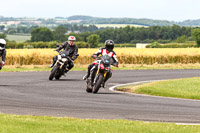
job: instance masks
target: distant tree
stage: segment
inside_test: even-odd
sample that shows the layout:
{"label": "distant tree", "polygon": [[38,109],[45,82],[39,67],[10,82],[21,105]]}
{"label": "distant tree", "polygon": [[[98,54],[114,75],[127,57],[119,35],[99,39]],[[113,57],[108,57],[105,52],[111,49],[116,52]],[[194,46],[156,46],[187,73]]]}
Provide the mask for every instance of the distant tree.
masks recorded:
{"label": "distant tree", "polygon": [[94,25],[89,25],[88,27],[88,31],[93,32],[97,31],[98,29],[99,28]]}
{"label": "distant tree", "polygon": [[13,34],[17,33],[17,29],[15,28],[10,28],[5,32],[8,34]]}
{"label": "distant tree", "polygon": [[28,33],[28,28],[24,26],[21,26],[17,28],[17,33],[25,33],[23,34]]}
{"label": "distant tree", "polygon": [[53,34],[53,32],[49,29],[45,27],[39,27],[34,29],[33,29],[31,33],[31,41],[34,42],[42,41],[45,42],[52,41],[54,39]]}
{"label": "distant tree", "polygon": [[4,30],[5,26],[4,25],[0,25],[0,30]]}
{"label": "distant tree", "polygon": [[187,35],[183,35],[179,37],[176,39],[177,44],[178,43],[184,43],[189,39],[185,36]]}
{"label": "distant tree", "polygon": [[160,47],[160,43],[156,42],[153,42],[152,44],[145,46],[148,48],[159,48]]}
{"label": "distant tree", "polygon": [[139,42],[146,43],[151,43],[155,41],[160,42],[161,44],[161,40],[163,43],[174,41],[176,41],[176,39],[178,39],[177,41],[185,41],[183,40],[185,37],[186,41],[190,36],[191,38],[191,33],[192,27],[182,27],[175,25],[171,26],[153,26],[146,28],[143,27],[139,28],[128,26],[121,28],[112,28],[100,29],[94,32],[86,32],[78,34],[79,35],[84,39],[83,41],[87,42],[87,37],[91,35],[92,34],[96,34],[100,36],[100,41],[102,44],[105,40],[110,39],[114,40],[116,44],[117,43],[135,43]]}
{"label": "distant tree", "polygon": [[83,41],[87,42],[87,37],[91,35],[93,33],[86,31],[88,32],[84,32],[80,34],[80,37],[83,38]]}
{"label": "distant tree", "polygon": [[55,28],[54,31],[54,39],[59,42],[63,42],[67,40],[66,39],[65,33],[67,32],[67,28],[63,26],[59,26]]}
{"label": "distant tree", "polygon": [[39,27],[40,26],[31,26],[28,30],[29,33],[31,33],[33,29],[35,29]]}
{"label": "distant tree", "polygon": [[93,34],[87,37],[88,44],[89,43],[91,48],[93,48],[97,47],[100,40],[100,36],[96,34]]}
{"label": "distant tree", "polygon": [[0,34],[0,38],[2,39],[6,39],[6,34],[2,33],[4,34]]}
{"label": "distant tree", "polygon": [[200,47],[200,28],[195,28],[197,29],[193,29],[192,32],[192,37],[197,43],[198,47]]}

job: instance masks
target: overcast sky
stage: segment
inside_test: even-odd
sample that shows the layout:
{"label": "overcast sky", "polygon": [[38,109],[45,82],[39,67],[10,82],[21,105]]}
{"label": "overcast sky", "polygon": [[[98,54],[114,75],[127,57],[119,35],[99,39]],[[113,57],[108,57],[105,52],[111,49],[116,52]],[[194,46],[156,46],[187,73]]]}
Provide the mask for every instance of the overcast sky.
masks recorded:
{"label": "overcast sky", "polygon": [[200,19],[200,0],[15,0],[0,0],[0,16],[11,17],[40,17],[51,18],[59,16],[62,17],[68,17],[74,15],[87,15],[97,17],[118,17],[145,18],[165,20],[181,21],[189,19]]}

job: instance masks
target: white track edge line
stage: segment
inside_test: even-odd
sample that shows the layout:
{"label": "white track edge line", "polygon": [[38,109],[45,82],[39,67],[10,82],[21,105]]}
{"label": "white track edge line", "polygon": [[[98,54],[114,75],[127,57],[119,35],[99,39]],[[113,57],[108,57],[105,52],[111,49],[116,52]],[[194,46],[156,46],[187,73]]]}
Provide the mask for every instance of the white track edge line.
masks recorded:
{"label": "white track edge line", "polygon": [[[145,83],[147,83],[159,81],[166,81],[164,80],[149,80],[147,81],[141,81],[129,83],[121,84],[116,85],[109,88],[109,90],[117,93],[127,94],[139,96],[153,97],[158,98],[163,98],[177,100],[181,100],[192,101],[196,101],[200,102],[200,100],[186,99],[176,98],[164,97],[160,96],[156,96],[141,94],[132,93],[119,91],[118,91],[114,89],[121,86],[134,85]],[[181,125],[200,125],[200,123],[176,123],[174,124]]]}

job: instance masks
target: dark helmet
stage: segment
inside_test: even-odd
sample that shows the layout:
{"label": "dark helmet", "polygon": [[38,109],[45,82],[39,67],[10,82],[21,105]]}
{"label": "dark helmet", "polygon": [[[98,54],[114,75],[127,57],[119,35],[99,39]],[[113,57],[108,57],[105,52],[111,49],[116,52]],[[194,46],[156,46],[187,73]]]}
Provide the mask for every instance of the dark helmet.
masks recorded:
{"label": "dark helmet", "polygon": [[112,40],[106,40],[105,43],[105,48],[110,52],[113,50],[114,46],[114,41]]}

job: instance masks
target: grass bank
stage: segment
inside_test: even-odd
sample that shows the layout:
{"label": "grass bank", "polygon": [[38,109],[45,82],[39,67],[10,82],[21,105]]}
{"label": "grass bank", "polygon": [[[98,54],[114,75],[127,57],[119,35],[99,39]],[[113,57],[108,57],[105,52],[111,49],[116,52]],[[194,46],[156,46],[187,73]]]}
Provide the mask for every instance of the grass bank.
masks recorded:
{"label": "grass bank", "polygon": [[29,35],[9,35],[8,33],[7,38],[8,40],[15,41],[18,43],[24,42],[31,39],[31,36]]}
{"label": "grass bank", "polygon": [[[150,65],[132,64],[120,64],[119,67],[120,68],[112,67],[113,70],[145,70],[166,69],[200,69],[200,64],[158,64]],[[2,72],[13,72],[30,71],[48,71],[52,70],[47,66],[49,65],[5,65],[1,71]],[[71,70],[78,71],[86,71],[88,66],[88,65],[75,64],[74,68]]]}
{"label": "grass bank", "polygon": [[200,77],[195,77],[197,78],[189,78],[170,80],[164,81],[160,81],[149,83],[144,84],[140,85],[133,85],[116,88],[120,90],[132,92],[132,93],[145,94],[158,96],[171,97],[179,98],[192,99],[196,99],[200,100]]}
{"label": "grass bank", "polygon": [[28,116],[10,115],[0,114],[0,132],[3,133],[10,133],[14,132],[19,133],[134,133],[173,133],[198,133],[200,130],[200,126],[196,125],[179,125],[171,123],[146,122],[137,121],[123,120],[103,120],[83,119],[71,118],[61,117],[39,116]]}

